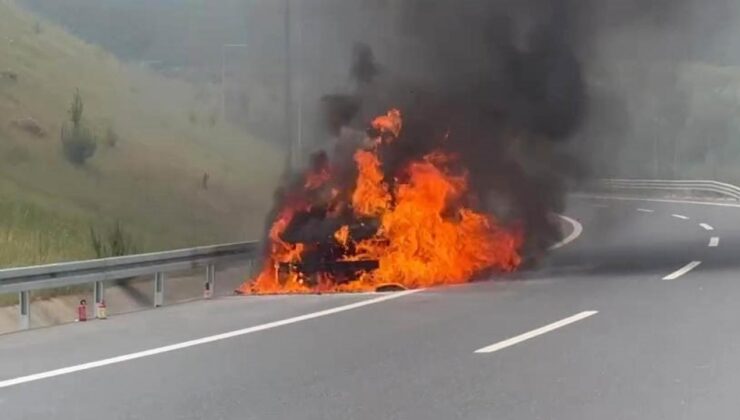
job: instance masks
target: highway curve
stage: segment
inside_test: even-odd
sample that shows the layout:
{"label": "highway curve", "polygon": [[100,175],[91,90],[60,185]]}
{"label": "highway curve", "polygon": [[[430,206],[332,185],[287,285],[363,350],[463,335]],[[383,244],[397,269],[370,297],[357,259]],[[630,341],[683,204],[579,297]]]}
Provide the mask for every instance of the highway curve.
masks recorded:
{"label": "highway curve", "polygon": [[583,223],[583,235],[555,252],[536,271],[517,273],[501,280],[394,295],[357,295],[232,297],[128,314],[97,322],[70,325],[0,336],[0,419],[375,419],[602,419],[705,419],[738,418],[740,382],[740,207],[684,203],[573,197],[567,215]]}

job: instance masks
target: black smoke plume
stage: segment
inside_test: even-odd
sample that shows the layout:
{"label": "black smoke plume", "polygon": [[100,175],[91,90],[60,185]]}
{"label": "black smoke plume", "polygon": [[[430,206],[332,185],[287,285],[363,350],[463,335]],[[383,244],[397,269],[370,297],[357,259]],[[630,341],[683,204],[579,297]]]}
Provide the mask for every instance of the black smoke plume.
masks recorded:
{"label": "black smoke plume", "polygon": [[[684,0],[668,3],[657,0],[604,0],[589,2],[574,0],[368,0],[363,2],[363,18],[370,23],[365,34],[358,34],[350,63],[346,63],[352,87],[349,91],[323,94],[321,104],[326,136],[336,139],[323,156],[331,156],[332,165],[343,173],[342,179],[354,179],[352,153],[361,144],[362,134],[373,117],[393,107],[400,109],[404,117],[403,137],[382,152],[386,182],[393,184],[408,163],[438,148],[459,156],[461,166],[468,171],[471,188],[475,191],[472,207],[490,212],[505,222],[521,224],[525,233],[525,255],[539,256],[560,236],[558,220],[551,215],[562,210],[569,180],[587,173],[587,169],[566,145],[588,116],[589,94],[585,77],[584,63],[604,34],[606,26],[613,27],[655,15],[668,22]],[[304,188],[296,179],[284,187],[275,207],[281,209],[293,190]],[[326,0],[327,10],[342,8],[336,1]],[[323,224],[314,222],[304,224],[312,231]],[[301,226],[291,226],[291,233],[300,236]],[[350,27],[352,21],[337,22]],[[335,223],[322,236],[328,236]]]}
{"label": "black smoke plume", "polygon": [[400,1],[385,21],[396,23],[394,40],[383,55],[393,57],[417,56],[418,62],[407,65],[407,59],[376,65],[373,50],[365,41],[354,49],[354,62],[349,66],[357,88],[350,96],[326,96],[330,132],[336,134],[341,126],[353,125],[358,128],[390,107],[398,107],[404,115],[404,135],[383,157],[386,182],[392,183],[407,163],[439,148],[457,154],[469,174],[471,185],[479,197],[478,210],[489,210],[501,218],[521,223],[526,231],[528,252],[541,252],[558,237],[558,224],[549,214],[561,210],[565,179],[555,170],[557,142],[566,141],[579,126],[587,105],[586,90],[576,48],[572,43],[567,5],[550,4],[543,10],[502,7],[503,2],[461,1]]}

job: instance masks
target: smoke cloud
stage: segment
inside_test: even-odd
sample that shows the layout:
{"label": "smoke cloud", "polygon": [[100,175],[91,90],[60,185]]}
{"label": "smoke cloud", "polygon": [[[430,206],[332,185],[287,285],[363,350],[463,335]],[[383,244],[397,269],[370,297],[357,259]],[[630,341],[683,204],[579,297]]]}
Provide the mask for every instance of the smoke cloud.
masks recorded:
{"label": "smoke cloud", "polygon": [[[327,150],[335,163],[352,172],[352,153],[372,117],[396,106],[405,114],[403,139],[383,153],[386,181],[392,183],[400,168],[438,147],[459,156],[480,201],[472,204],[479,210],[486,210],[505,221],[521,223],[527,236],[525,254],[541,254],[559,235],[558,223],[549,215],[562,210],[568,183],[590,172],[583,157],[593,150],[582,136],[574,147],[572,142],[591,115],[592,94],[587,73],[605,58],[625,54],[625,34],[638,30],[648,46],[635,53],[637,57],[653,50],[672,57],[694,53],[689,49],[661,49],[661,36],[669,34],[693,12],[689,0],[606,0],[585,2],[572,0],[464,0],[450,1],[398,0],[345,2],[334,0],[324,0],[305,5],[300,15],[304,24],[301,54],[306,65],[304,79],[312,80],[305,93],[321,105],[305,104],[317,110],[316,148]],[[601,115],[603,126],[617,125],[609,115]],[[617,121],[623,122],[624,114],[615,113]]]}

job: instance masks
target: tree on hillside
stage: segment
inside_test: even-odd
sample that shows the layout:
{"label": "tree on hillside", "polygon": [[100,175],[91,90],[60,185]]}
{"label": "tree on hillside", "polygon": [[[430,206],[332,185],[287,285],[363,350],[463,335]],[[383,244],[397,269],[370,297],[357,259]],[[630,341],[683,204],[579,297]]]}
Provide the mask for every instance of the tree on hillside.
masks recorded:
{"label": "tree on hillside", "polygon": [[78,88],[75,92],[74,94],[72,102],[68,111],[69,116],[74,128],[79,128],[81,124],[83,111],[84,111],[84,105]]}
{"label": "tree on hillside", "polygon": [[96,140],[92,131],[84,124],[83,120],[84,104],[78,88],[73,95],[72,102],[68,111],[69,121],[62,128],[61,134],[62,150],[65,158],[71,163],[79,166],[84,165],[87,160],[93,156],[97,148]]}

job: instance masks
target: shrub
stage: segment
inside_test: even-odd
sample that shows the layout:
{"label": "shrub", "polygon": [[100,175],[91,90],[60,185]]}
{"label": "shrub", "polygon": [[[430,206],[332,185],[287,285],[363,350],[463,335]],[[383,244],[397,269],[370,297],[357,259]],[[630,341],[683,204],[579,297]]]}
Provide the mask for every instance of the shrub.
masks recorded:
{"label": "shrub", "polygon": [[61,134],[62,149],[65,157],[69,162],[75,165],[81,166],[90,158],[94,155],[97,148],[97,143],[94,134],[83,122],[84,103],[80,94],[79,90],[76,90],[68,112],[69,118],[69,122],[62,127]]}
{"label": "shrub", "polygon": [[126,233],[119,222],[116,222],[112,228],[108,232],[104,234],[95,230],[94,226],[90,226],[90,237],[91,245],[98,259],[103,258],[129,255],[136,252],[136,248],[130,235]]}
{"label": "shrub", "polygon": [[84,104],[78,88],[74,93],[72,102],[68,111],[69,116],[70,120],[75,128],[81,127],[82,122],[82,118],[84,110]]}
{"label": "shrub", "polygon": [[61,135],[62,147],[63,153],[66,159],[72,164],[80,166],[82,165],[95,154],[97,148],[97,144],[94,136],[91,130],[86,127],[81,126],[77,127],[63,127]]}

